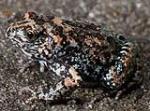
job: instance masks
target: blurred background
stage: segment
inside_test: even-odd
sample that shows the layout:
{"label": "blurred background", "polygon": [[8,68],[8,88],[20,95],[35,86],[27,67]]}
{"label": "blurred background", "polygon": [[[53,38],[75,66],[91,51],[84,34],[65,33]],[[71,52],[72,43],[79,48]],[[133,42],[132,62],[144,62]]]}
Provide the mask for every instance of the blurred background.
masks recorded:
{"label": "blurred background", "polygon": [[[150,0],[0,0],[0,111],[16,111],[33,110],[42,111],[46,110],[61,111],[86,111],[90,110],[97,111],[150,111],[150,76],[150,19]],[[23,99],[28,98],[29,95],[20,93],[24,88],[29,88],[33,89],[37,86],[42,83],[41,80],[46,78],[39,76],[37,71],[31,72],[22,73],[19,71],[21,67],[27,60],[21,52],[15,47],[12,44],[6,35],[6,30],[9,23],[19,18],[25,11],[34,11],[40,14],[52,14],[64,18],[68,19],[92,22],[96,24],[105,24],[109,29],[114,31],[118,33],[121,33],[137,42],[139,46],[142,50],[140,52],[142,55],[141,63],[143,67],[142,72],[144,79],[143,84],[137,89],[133,91],[129,94],[117,101],[112,98],[107,97],[102,99],[94,104],[90,104],[89,101],[93,99],[97,96],[101,94],[101,89],[79,89],[72,95],[82,98],[82,102],[78,104],[74,101],[67,102],[66,104],[55,105],[51,105],[46,102],[36,101],[30,104],[25,104]]]}

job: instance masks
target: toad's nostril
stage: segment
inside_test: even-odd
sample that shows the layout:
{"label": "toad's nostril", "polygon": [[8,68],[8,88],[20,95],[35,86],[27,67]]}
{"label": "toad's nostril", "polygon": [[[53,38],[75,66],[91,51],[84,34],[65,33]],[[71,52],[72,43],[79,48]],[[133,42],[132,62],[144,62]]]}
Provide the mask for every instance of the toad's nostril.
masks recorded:
{"label": "toad's nostril", "polygon": [[7,30],[7,35],[9,38],[13,38],[16,34],[16,29],[15,28],[9,27]]}

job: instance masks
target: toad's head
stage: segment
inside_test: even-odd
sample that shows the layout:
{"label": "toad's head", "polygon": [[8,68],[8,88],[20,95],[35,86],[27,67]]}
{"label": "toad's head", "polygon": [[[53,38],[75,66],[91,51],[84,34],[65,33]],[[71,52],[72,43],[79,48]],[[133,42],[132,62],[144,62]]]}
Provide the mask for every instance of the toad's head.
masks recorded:
{"label": "toad's head", "polygon": [[13,44],[22,49],[23,52],[30,56],[33,55],[33,54],[38,52],[39,47],[43,44],[48,41],[48,42],[52,42],[49,40],[51,39],[47,40],[47,38],[51,38],[46,34],[45,28],[43,27],[43,23],[44,23],[42,18],[40,19],[38,15],[37,17],[37,14],[33,12],[27,12],[26,14],[25,12],[24,18],[21,20],[11,24],[7,30],[7,34],[10,39],[11,40]]}

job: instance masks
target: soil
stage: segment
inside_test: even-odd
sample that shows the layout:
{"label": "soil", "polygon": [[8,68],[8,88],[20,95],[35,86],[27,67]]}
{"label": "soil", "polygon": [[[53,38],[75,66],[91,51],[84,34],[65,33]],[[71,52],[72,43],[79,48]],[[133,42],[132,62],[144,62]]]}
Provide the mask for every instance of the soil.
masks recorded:
{"label": "soil", "polygon": [[[150,111],[150,60],[150,13],[150,0],[99,0],[1,0],[0,3],[0,111],[24,111],[28,110],[41,111],[105,111]],[[30,89],[35,89],[39,84],[43,84],[41,80],[45,80],[49,81],[48,74],[40,74],[34,69],[30,71],[20,72],[24,65],[28,60],[20,50],[13,45],[6,35],[6,31],[8,24],[20,17],[25,11],[35,11],[38,13],[55,15],[66,19],[92,22],[96,24],[103,24],[111,30],[120,33],[137,42],[139,47],[141,48],[140,52],[142,56],[141,57],[141,74],[143,77],[143,81],[141,85],[123,96],[120,100],[116,100],[112,97],[104,97],[93,103],[91,101],[98,97],[102,95],[102,90],[98,88],[82,88],[74,92],[71,96],[79,99],[76,100],[64,101],[57,104],[57,103],[52,104],[46,101],[40,101],[34,100],[27,104],[25,100],[31,95],[23,91]]]}

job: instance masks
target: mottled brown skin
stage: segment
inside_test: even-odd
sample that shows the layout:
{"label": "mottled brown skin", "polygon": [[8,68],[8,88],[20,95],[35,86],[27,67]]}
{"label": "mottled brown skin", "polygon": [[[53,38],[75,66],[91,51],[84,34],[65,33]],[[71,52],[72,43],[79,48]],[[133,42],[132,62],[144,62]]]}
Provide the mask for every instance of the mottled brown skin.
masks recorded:
{"label": "mottled brown skin", "polygon": [[44,72],[46,68],[54,72],[58,76],[62,78],[54,87],[50,88],[48,92],[44,93],[42,92],[37,96],[39,99],[50,100],[55,100],[63,97],[66,93],[71,92],[75,89],[81,86],[85,83],[92,83],[99,84],[106,89],[111,92],[118,92],[123,89],[127,86],[134,76],[137,70],[137,58],[138,54],[136,46],[134,43],[130,42],[121,35],[115,33],[107,30],[102,26],[98,26],[94,24],[86,23],[75,22],[61,19],[57,17],[51,16],[39,16],[33,12],[29,12],[25,14],[24,19],[15,23],[11,24],[7,31],[9,37],[15,45],[16,44],[31,60],[33,59],[39,62],[40,66],[40,71]]}

